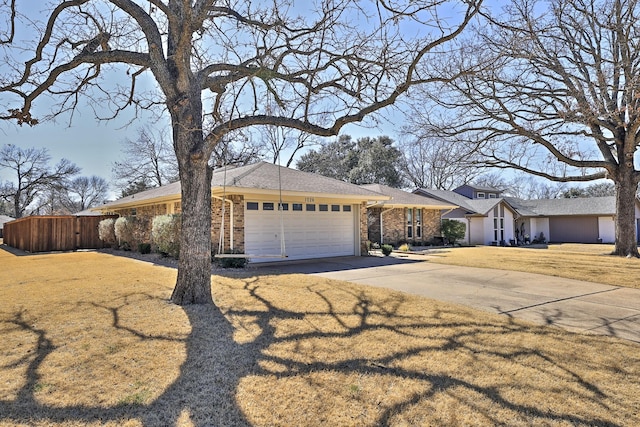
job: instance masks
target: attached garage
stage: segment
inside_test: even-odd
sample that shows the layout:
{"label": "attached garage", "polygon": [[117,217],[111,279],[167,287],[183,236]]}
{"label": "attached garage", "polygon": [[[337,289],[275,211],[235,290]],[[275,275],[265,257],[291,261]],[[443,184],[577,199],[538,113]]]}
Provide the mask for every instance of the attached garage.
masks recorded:
{"label": "attached garage", "polygon": [[302,259],[337,256],[348,256],[357,254],[359,238],[357,231],[358,205],[331,203],[311,203],[283,202],[283,212],[278,211],[276,201],[249,201],[245,205],[245,254],[262,257],[274,255],[273,260],[278,260],[277,255],[281,255],[281,232],[284,232],[286,259]]}
{"label": "attached garage", "polygon": [[[211,181],[212,211],[211,240],[214,248],[220,252],[242,253],[253,262],[266,262],[366,254],[367,240],[367,225],[366,206],[388,200],[389,196],[349,183],[264,162],[244,166],[221,168],[213,172]],[[181,182],[171,184],[132,195],[98,207],[99,211],[128,216],[133,211],[140,217],[153,217],[160,214],[176,214],[181,212]],[[282,236],[283,234],[286,259],[282,257]],[[279,211],[277,203],[283,201],[283,212]]]}
{"label": "attached garage", "polygon": [[577,243],[597,243],[599,238],[598,231],[598,218],[591,216],[558,216],[549,218],[549,242]]}

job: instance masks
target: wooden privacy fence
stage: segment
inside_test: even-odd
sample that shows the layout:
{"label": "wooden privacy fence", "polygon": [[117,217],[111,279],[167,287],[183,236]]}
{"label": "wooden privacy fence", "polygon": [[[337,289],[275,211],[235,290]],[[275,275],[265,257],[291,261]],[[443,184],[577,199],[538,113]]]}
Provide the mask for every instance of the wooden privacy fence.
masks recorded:
{"label": "wooden privacy fence", "polygon": [[26,251],[31,252],[67,251],[81,249],[97,249],[107,246],[99,239],[98,228],[99,222],[107,218],[118,218],[111,214],[110,216],[31,216],[12,221],[4,224],[4,233],[3,242],[9,246]]}

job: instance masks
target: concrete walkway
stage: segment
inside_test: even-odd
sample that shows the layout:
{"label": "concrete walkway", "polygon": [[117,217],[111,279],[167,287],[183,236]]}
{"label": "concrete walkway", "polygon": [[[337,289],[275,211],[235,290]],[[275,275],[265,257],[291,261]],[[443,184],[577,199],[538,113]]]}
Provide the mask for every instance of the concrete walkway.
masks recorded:
{"label": "concrete walkway", "polygon": [[544,324],[557,326],[569,330],[607,335],[640,342],[640,290],[521,272],[454,266],[434,263],[419,257],[398,258],[394,257],[341,257],[327,259],[274,265],[270,264],[256,265],[257,269],[265,273],[302,273],[402,291],[444,301],[461,304],[475,308]]}

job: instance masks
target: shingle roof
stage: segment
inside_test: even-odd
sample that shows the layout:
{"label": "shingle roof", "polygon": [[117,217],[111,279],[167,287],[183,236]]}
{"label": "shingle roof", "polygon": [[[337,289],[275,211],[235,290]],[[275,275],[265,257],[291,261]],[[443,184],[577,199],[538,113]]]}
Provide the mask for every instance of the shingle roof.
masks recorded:
{"label": "shingle roof", "polygon": [[486,214],[498,202],[503,200],[509,205],[521,216],[556,216],[579,215],[614,215],[616,211],[615,196],[583,198],[555,199],[537,199],[527,200],[511,197],[505,197],[493,199],[470,199],[452,191],[428,189],[419,189],[414,191],[456,204],[470,213]]}
{"label": "shingle roof", "polygon": [[366,189],[391,197],[391,200],[382,201],[378,203],[387,206],[410,206],[412,207],[421,206],[434,209],[453,209],[459,206],[432,198],[412,193],[380,184],[368,184],[360,186]]}
{"label": "shingle roof", "polygon": [[[279,191],[279,190],[306,193],[322,193],[360,196],[364,198],[371,197],[375,199],[380,198],[380,194],[353,184],[320,175],[283,167],[265,162],[260,162],[252,165],[226,170],[226,188],[257,189]],[[212,180],[212,187],[222,187],[225,180],[224,170],[219,170],[214,173]]]}
{"label": "shingle roof", "polygon": [[616,211],[616,207],[615,196],[607,196],[605,197],[575,198],[529,200],[518,200],[517,202],[522,209],[518,208],[518,213],[524,216],[556,216],[579,215],[615,215]]}
{"label": "shingle roof", "polygon": [[483,215],[485,215],[498,204],[505,200],[501,198],[491,198],[489,199],[477,199],[469,200],[468,203],[472,208],[474,212]]}
{"label": "shingle roof", "polygon": [[[238,167],[219,168],[213,172],[211,182],[213,194],[220,194],[224,191],[228,192],[252,190],[260,190],[270,192],[277,192],[281,190],[286,193],[324,194],[346,196],[362,200],[387,200],[386,196],[356,185],[319,175],[279,166],[264,161],[259,163]],[[164,200],[181,197],[181,188],[180,181],[163,186],[155,188],[131,195],[95,208],[102,210],[122,206],[129,206],[142,202],[148,202],[154,200]]]}
{"label": "shingle roof", "polygon": [[466,187],[473,189],[477,191],[494,192],[498,192],[498,193],[502,192],[502,190],[492,187],[486,186],[482,186],[471,184],[465,184],[461,186],[456,188],[456,190],[461,188]]}
{"label": "shingle roof", "polygon": [[420,188],[414,191],[414,194],[417,194],[438,199],[448,203],[454,204],[465,210],[469,212],[475,212],[475,210],[470,203],[472,200],[460,194],[445,190],[429,189]]}

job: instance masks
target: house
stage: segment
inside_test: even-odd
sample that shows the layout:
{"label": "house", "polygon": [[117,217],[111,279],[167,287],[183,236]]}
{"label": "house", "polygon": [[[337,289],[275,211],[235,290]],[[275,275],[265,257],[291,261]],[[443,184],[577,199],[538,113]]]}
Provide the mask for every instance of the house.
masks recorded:
{"label": "house", "polygon": [[[520,230],[520,234],[527,234],[532,237],[543,234],[549,242],[578,243],[615,243],[615,227],[616,201],[614,196],[602,197],[554,199],[524,200],[513,198],[505,198],[509,203],[517,209],[519,216],[516,220],[516,225]],[[637,230],[640,229],[640,205],[637,199],[635,205],[635,211]]]}
{"label": "house", "polygon": [[455,204],[443,202],[435,199],[421,196],[395,188],[379,184],[362,185],[363,188],[388,196],[389,200],[382,200],[373,202],[367,206],[368,218],[368,233],[370,241],[383,244],[388,243],[396,245],[400,242],[410,242],[417,245],[425,245],[430,243],[440,236],[440,226],[442,214],[459,207]]}
{"label": "house", "polygon": [[4,237],[3,236],[3,227],[5,223],[9,222],[14,220],[14,218],[4,215],[0,215],[0,238]]}
{"label": "house", "polygon": [[[212,176],[212,242],[217,242],[223,236],[225,250],[234,249],[265,261],[278,261],[284,248],[288,259],[298,259],[366,254],[367,236],[367,206],[387,200],[387,196],[353,184],[264,162],[246,166],[216,169]],[[181,212],[181,195],[180,182],[141,192],[95,208],[104,213],[153,217],[157,215]],[[281,201],[283,210],[278,209]]]}
{"label": "house", "polygon": [[452,191],[419,188],[415,190],[414,194],[458,206],[457,208],[445,213],[442,218],[452,219],[465,223],[466,227],[464,241],[469,244],[490,245],[498,245],[515,244],[515,220],[518,216],[517,212],[504,198],[500,197],[501,191],[493,188],[465,185]]}
{"label": "house", "polygon": [[[616,205],[614,196],[585,198],[525,200],[511,197],[503,197],[500,190],[487,187],[465,185],[452,191],[421,189],[413,191],[417,194],[456,204],[460,207],[448,213],[443,218],[455,219],[467,223],[466,243],[473,244],[506,244],[522,243],[543,237],[546,242],[557,243],[615,243],[615,225]],[[640,230],[640,205],[636,199],[636,215],[637,229]]]}

